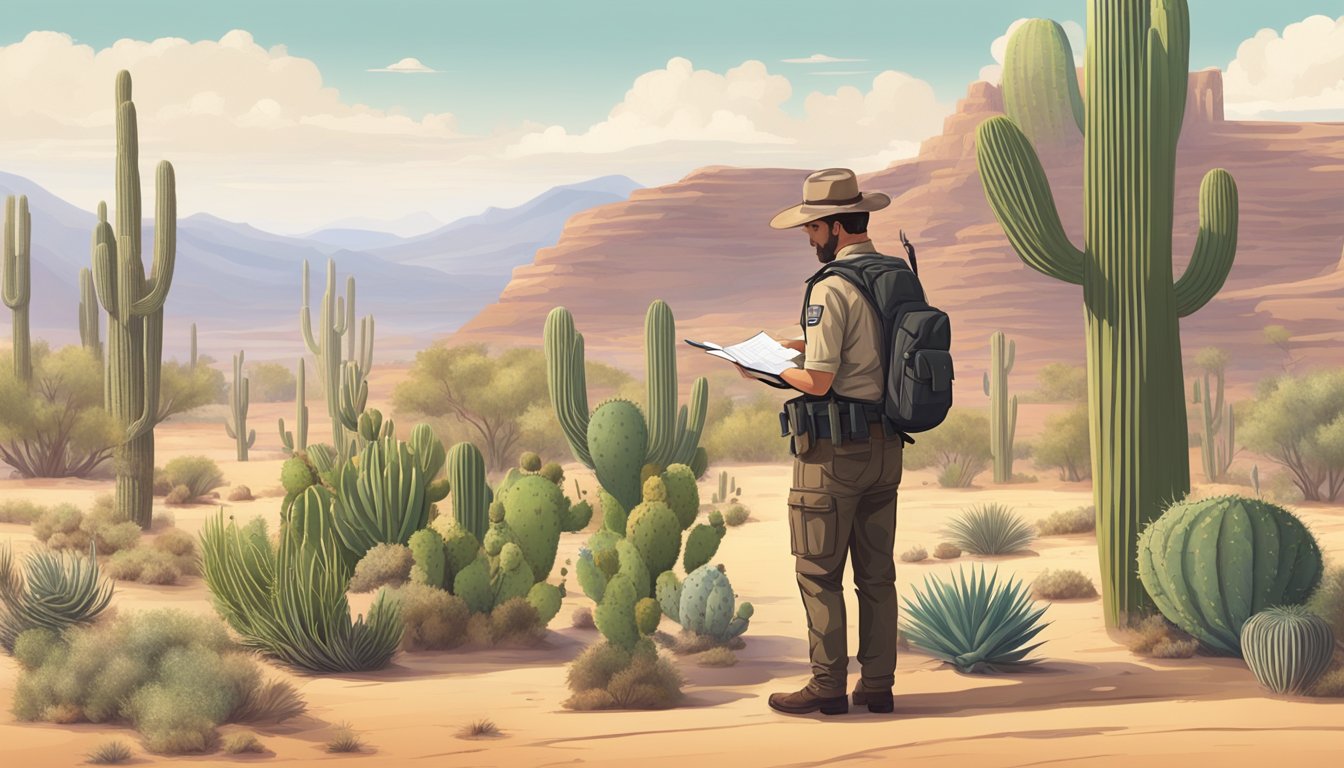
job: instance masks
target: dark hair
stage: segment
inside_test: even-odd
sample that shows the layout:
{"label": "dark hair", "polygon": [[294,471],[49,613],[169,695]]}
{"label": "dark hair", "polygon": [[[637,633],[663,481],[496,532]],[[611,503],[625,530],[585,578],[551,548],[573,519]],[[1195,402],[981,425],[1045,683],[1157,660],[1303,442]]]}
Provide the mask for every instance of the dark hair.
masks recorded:
{"label": "dark hair", "polygon": [[839,222],[846,233],[853,234],[866,233],[869,220],[869,212],[846,212],[848,213],[835,214],[822,218],[821,221],[826,222],[827,228],[834,222]]}

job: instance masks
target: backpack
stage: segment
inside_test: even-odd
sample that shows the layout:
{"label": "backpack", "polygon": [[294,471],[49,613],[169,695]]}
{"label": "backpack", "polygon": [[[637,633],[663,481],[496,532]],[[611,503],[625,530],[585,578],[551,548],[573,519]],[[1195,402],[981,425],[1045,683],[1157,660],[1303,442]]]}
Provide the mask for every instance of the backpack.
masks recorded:
{"label": "backpack", "polygon": [[[953,365],[950,350],[950,322],[946,313],[928,304],[916,271],[902,259],[878,254],[862,254],[828,263],[808,280],[804,303],[804,313],[814,284],[828,275],[838,275],[855,286],[877,313],[885,335],[881,346],[885,387],[883,402],[886,420],[903,433],[929,431],[943,422],[952,404]],[[917,264],[913,247],[901,235],[912,264]]]}

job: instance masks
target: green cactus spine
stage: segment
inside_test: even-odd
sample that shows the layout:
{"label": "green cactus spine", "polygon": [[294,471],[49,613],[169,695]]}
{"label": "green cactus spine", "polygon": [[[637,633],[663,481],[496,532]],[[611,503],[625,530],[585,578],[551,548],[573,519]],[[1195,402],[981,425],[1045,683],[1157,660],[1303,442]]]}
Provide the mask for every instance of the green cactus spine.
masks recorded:
{"label": "green cactus spine", "polygon": [[1320,583],[1323,557],[1313,536],[1294,515],[1281,508],[1258,499],[1227,496],[1173,504],[1158,520],[1146,528],[1138,539],[1138,572],[1144,586],[1165,617],[1207,645],[1229,653],[1240,653],[1240,632],[1247,619],[1270,606],[1302,604]]}
{"label": "green cactus spine", "polygon": [[1023,131],[1008,117],[989,118],[977,130],[977,158],[987,200],[1017,253],[1030,266],[1050,276],[1082,287],[1087,342],[1090,430],[1104,613],[1108,627],[1124,626],[1152,609],[1137,575],[1137,533],[1172,500],[1190,490],[1184,390],[1177,318],[1192,315],[1213,297],[1224,282],[1235,253],[1238,214],[1236,186],[1228,172],[1216,168],[1206,175],[1200,189],[1200,233],[1185,275],[1173,283],[1171,249],[1176,145],[1184,114],[1187,87],[1189,20],[1186,0],[1126,3],[1091,0],[1088,21],[1084,151],[1085,249],[1074,247],[1061,225],[1041,163]]}
{"label": "green cactus spine", "polygon": [[92,273],[89,268],[81,268],[80,273],[81,299],[79,306],[79,323],[81,344],[101,361],[102,357],[102,344],[100,340],[100,319]]}
{"label": "green cactus spine", "polygon": [[293,453],[297,450],[305,450],[307,446],[308,420],[308,408],[306,404],[306,389],[305,362],[301,357],[298,362],[298,369],[296,383],[296,414],[295,427],[292,433],[285,428],[284,418],[279,418],[278,426],[282,442],[286,451]]}
{"label": "green cactus spine", "polygon": [[1007,379],[1015,363],[1015,341],[1007,341],[1003,332],[997,331],[991,335],[990,349],[991,353],[990,371],[984,374],[983,385],[985,393],[990,399],[991,449],[994,481],[1000,483],[1010,482],[1012,478],[1013,446],[1018,408],[1018,396],[1008,397]]}
{"label": "green cactus spine", "polygon": [[30,382],[32,378],[31,347],[29,320],[29,307],[31,296],[31,222],[26,195],[17,197],[11,196],[6,197],[2,270],[0,274],[0,297],[12,313],[13,365],[15,377],[22,382]]}
{"label": "green cactus spine", "polygon": [[1030,19],[1023,23],[1009,38],[1002,77],[1002,93],[1006,113],[1036,147],[1042,148],[1074,142],[1084,128],[1084,113],[1071,46],[1063,28],[1056,22],[1044,19]]}
{"label": "green cactus spine", "polygon": [[248,451],[254,444],[256,436],[255,430],[248,430],[246,424],[247,413],[249,405],[249,379],[243,376],[243,364],[244,354],[241,350],[233,359],[233,381],[230,398],[231,416],[225,420],[226,434],[235,441],[237,461],[248,461]]}
{"label": "green cactus spine", "polygon": [[459,525],[482,542],[489,527],[488,509],[493,498],[486,480],[484,457],[472,443],[463,442],[454,445],[447,454],[448,480],[453,498],[453,515]]}
{"label": "green cactus spine", "polygon": [[1335,647],[1335,639],[1329,623],[1300,605],[1271,607],[1250,617],[1243,626],[1240,635],[1244,659],[1262,686],[1278,694],[1301,694],[1308,690],[1330,665]]}
{"label": "green cactus spine", "polygon": [[105,362],[105,406],[124,433],[114,455],[117,472],[115,508],[119,516],[147,528],[151,521],[154,457],[153,427],[158,408],[161,377],[163,309],[171,284],[175,262],[176,214],[175,180],[172,165],[162,160],[157,167],[153,268],[147,279],[141,257],[141,209],[136,112],[131,96],[131,77],[125,70],[117,73],[115,89],[117,135],[116,230],[106,221],[106,204],[99,202],[93,271],[99,303],[108,316]]}

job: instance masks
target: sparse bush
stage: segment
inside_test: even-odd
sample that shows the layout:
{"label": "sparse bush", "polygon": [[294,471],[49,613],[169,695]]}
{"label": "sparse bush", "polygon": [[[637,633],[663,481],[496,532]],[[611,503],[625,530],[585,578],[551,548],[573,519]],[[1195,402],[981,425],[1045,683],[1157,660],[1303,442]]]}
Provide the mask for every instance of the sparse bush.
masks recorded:
{"label": "sparse bush", "polygon": [[645,638],[630,652],[603,641],[588,647],[570,666],[567,679],[573,695],[562,704],[565,708],[578,710],[599,709],[666,709],[674,706],[681,700],[683,680],[676,668],[669,660],[658,655],[656,647]]}
{"label": "sparse bush", "polygon": [[172,505],[184,505],[188,504],[195,498],[191,493],[190,489],[185,485],[176,485],[172,489],[165,498],[165,503]]}
{"label": "sparse bush", "polygon": [[350,584],[350,591],[358,593],[369,592],[386,585],[396,586],[408,581],[414,563],[410,549],[404,545],[381,543],[372,547],[356,565]]}
{"label": "sparse bush", "polygon": [[1036,530],[1039,535],[1063,535],[1089,533],[1095,531],[1095,507],[1090,505],[1066,510],[1060,510],[1051,514],[1036,524]]}
{"label": "sparse bush", "polygon": [[1335,368],[1311,373],[1301,377],[1286,375],[1261,381],[1256,397],[1245,414],[1237,413],[1237,433],[1247,448],[1267,455],[1289,470],[1285,475],[1296,484],[1305,501],[1335,501],[1344,490],[1344,369]]}
{"label": "sparse bush", "polygon": [[133,755],[131,748],[122,741],[111,741],[99,745],[87,755],[87,762],[97,765],[111,765],[118,764],[128,761]]}
{"label": "sparse bush", "polygon": [[233,721],[251,694],[262,686],[260,665],[233,644],[219,622],[178,611],[158,610],[121,618],[99,626],[69,630],[39,667],[22,672],[15,691],[13,711],[19,720],[57,722],[124,722],[133,725],[143,736],[149,751],[170,754],[207,751],[217,742],[216,726]]}
{"label": "sparse bush", "polygon": [[1198,640],[1181,630],[1161,615],[1153,615],[1146,618],[1126,632],[1126,645],[1133,652],[1142,656],[1157,658],[1189,658],[1195,655],[1199,647]]}
{"label": "sparse bush", "polygon": [[19,499],[0,501],[0,523],[20,524],[31,525],[41,516],[44,508],[28,500]]}
{"label": "sparse bush", "polygon": [[1318,587],[1306,604],[1307,608],[1330,624],[1335,638],[1344,643],[1344,567],[1336,566],[1327,569]]}
{"label": "sparse bush", "polygon": [[546,632],[545,627],[541,626],[536,609],[526,598],[519,597],[508,600],[494,608],[490,615],[491,643],[496,646],[517,647],[533,647],[544,638]]}
{"label": "sparse bush", "polygon": [[717,460],[755,462],[779,462],[789,459],[787,438],[781,438],[778,415],[780,408],[774,397],[763,394],[742,405],[737,405],[715,422],[707,424],[704,438],[701,443],[709,454]]}
{"label": "sparse bush", "polygon": [[738,664],[738,659],[736,655],[731,649],[720,646],[701,653],[696,658],[696,662],[699,666],[706,667],[729,667]]}
{"label": "sparse bush", "polygon": [[1095,598],[1097,594],[1095,587],[1088,577],[1076,570],[1060,570],[1052,571],[1047,569],[1031,584],[1034,596],[1041,599],[1056,600],[1087,598]]}
{"label": "sparse bush", "polygon": [[589,607],[584,606],[575,609],[572,615],[571,624],[574,628],[581,629],[595,630],[596,628],[592,611]]}
{"label": "sparse bush", "polygon": [[172,493],[177,493],[178,486],[186,486],[188,495],[186,502],[205,496],[215,489],[225,485],[224,477],[215,461],[203,456],[182,456],[169,461],[164,468],[164,477],[173,488]]}
{"label": "sparse bush", "polygon": [[950,542],[945,541],[939,543],[935,548],[934,557],[942,560],[955,559],[961,557],[962,551],[958,546]]}
{"label": "sparse bush", "polygon": [[1037,441],[1034,452],[1034,462],[1037,467],[1058,469],[1060,480],[1079,481],[1089,478],[1091,474],[1091,454],[1088,411],[1086,403],[1080,403],[1067,412],[1046,419],[1044,431]]}
{"label": "sparse bush", "polygon": [[498,737],[502,735],[498,727],[493,721],[486,719],[479,719],[461,728],[458,732],[457,737],[465,739],[488,738]]}
{"label": "sparse bush", "polygon": [[[33,536],[39,541],[53,548],[65,548],[87,550],[90,543],[89,535],[82,531],[83,513],[72,504],[61,503],[51,507],[43,508],[32,528]],[[51,542],[52,538],[59,535],[57,542],[60,546],[54,546]]]}
{"label": "sparse bush", "polygon": [[463,599],[444,590],[412,582],[408,582],[389,593],[401,604],[400,613],[404,628],[401,647],[405,650],[446,650],[462,644],[465,639],[467,623],[471,615],[470,610]]}
{"label": "sparse bush", "polygon": [[297,382],[295,374],[283,365],[271,362],[248,364],[246,374],[249,384],[249,395],[254,402],[287,402],[295,399]]}
{"label": "sparse bush", "polygon": [[1081,402],[1087,400],[1087,367],[1062,363],[1051,363],[1042,367],[1037,374],[1037,386],[1035,390],[1022,395],[1022,402],[1042,403]]}
{"label": "sparse bush", "polygon": [[354,732],[348,723],[340,723],[326,744],[326,750],[330,753],[356,753],[363,750],[363,742]]}
{"label": "sparse bush", "polygon": [[726,525],[732,527],[739,526],[745,523],[749,516],[749,511],[745,506],[740,503],[735,502],[729,504],[723,509],[722,514]]}
{"label": "sparse bush", "polygon": [[925,561],[928,557],[928,551],[922,546],[917,545],[911,548],[900,555],[900,559],[904,562],[911,563]]}
{"label": "sparse bush", "polygon": [[225,738],[222,743],[222,749],[227,754],[265,753],[266,749],[253,733],[234,733]]}
{"label": "sparse bush", "polygon": [[1021,517],[1006,506],[996,502],[972,508],[952,520],[946,533],[954,544],[962,550],[978,555],[996,555],[1009,554],[1025,550],[1034,539],[1034,531]]}
{"label": "sparse bush", "polygon": [[1330,698],[1344,698],[1344,666],[1338,666],[1329,670],[1318,679],[1311,689],[1307,691],[1307,695],[1315,697]]}
{"label": "sparse bush", "polygon": [[911,469],[936,468],[940,482],[943,487],[970,487],[976,476],[987,468],[991,458],[989,420],[984,413],[954,408],[939,427],[923,434],[915,444],[906,448],[903,457],[904,467]]}
{"label": "sparse bush", "polygon": [[252,501],[254,498],[248,486],[244,485],[237,485],[232,488],[229,493],[227,499],[232,502]]}
{"label": "sparse bush", "polygon": [[194,540],[188,533],[175,528],[170,528],[157,535],[151,544],[117,552],[107,562],[104,567],[111,578],[155,585],[175,585],[185,576],[199,573]]}

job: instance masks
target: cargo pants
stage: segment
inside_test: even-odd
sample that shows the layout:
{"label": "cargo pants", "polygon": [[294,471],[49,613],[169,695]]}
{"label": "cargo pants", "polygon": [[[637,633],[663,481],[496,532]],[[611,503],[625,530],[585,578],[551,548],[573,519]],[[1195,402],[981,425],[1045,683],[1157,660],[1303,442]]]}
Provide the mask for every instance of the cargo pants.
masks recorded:
{"label": "cargo pants", "polygon": [[792,552],[796,557],[796,574],[807,619],[812,679],[808,687],[820,697],[847,696],[846,611],[841,582],[847,557],[852,558],[859,611],[859,655],[865,689],[892,688],[897,654],[898,606],[895,584],[894,542],[897,513],[897,493],[902,474],[903,441],[899,435],[885,436],[880,421],[870,423],[871,437],[867,440],[843,440],[838,448],[830,439],[818,439],[796,456],[788,504]]}

